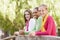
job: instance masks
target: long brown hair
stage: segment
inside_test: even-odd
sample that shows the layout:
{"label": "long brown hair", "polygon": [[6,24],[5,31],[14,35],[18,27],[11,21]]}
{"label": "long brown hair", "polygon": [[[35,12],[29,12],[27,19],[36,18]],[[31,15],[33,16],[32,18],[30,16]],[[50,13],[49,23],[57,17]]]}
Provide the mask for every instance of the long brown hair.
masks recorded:
{"label": "long brown hair", "polygon": [[27,21],[25,17],[25,12],[28,12],[30,14],[30,18],[32,18],[32,11],[29,9],[28,9],[24,11],[24,15],[25,23]]}

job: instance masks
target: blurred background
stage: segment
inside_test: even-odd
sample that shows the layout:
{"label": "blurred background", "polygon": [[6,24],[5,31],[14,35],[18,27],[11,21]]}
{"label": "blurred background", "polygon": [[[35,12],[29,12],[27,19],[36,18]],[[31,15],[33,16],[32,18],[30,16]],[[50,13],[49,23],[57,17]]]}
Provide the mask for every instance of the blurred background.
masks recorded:
{"label": "blurred background", "polygon": [[0,36],[3,32],[7,35],[4,36],[8,36],[9,34],[9,36],[14,34],[14,32],[19,30],[23,28],[25,24],[24,21],[24,13],[25,9],[31,9],[31,10],[36,7],[37,7],[42,4],[46,4],[48,6],[48,10],[50,15],[53,16],[53,17],[55,20],[57,31],[58,34],[60,34],[60,0],[0,0]]}

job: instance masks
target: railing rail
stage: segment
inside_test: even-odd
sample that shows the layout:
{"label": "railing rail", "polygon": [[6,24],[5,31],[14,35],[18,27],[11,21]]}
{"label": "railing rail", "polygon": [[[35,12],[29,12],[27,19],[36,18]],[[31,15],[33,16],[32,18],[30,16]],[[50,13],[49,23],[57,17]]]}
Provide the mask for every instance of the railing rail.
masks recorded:
{"label": "railing rail", "polygon": [[13,40],[18,36],[11,36],[1,39],[0,40]]}
{"label": "railing rail", "polygon": [[25,36],[19,35],[21,36],[12,36],[1,39],[2,40],[60,40],[60,37],[56,36],[37,36],[33,37]]}

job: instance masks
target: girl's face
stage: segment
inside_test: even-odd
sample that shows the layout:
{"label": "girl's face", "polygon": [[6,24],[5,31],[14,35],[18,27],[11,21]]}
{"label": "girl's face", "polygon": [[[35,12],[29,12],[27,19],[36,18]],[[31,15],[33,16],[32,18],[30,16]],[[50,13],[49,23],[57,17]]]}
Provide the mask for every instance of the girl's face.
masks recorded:
{"label": "girl's face", "polygon": [[30,16],[29,12],[25,12],[25,17],[28,22],[30,20]]}
{"label": "girl's face", "polygon": [[38,11],[40,14],[40,15],[44,17],[47,13],[48,12],[46,8],[42,6],[40,7],[39,7]]}

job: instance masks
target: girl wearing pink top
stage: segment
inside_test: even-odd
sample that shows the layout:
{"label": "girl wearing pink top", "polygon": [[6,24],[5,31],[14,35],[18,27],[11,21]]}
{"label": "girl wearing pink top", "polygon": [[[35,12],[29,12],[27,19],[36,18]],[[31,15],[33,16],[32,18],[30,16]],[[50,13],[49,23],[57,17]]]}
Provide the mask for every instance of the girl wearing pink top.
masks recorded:
{"label": "girl wearing pink top", "polygon": [[[34,32],[33,32],[29,35],[33,36],[38,35],[38,36],[43,35],[47,35],[56,36],[56,28],[55,23],[53,17],[48,15],[48,11],[47,6],[43,4],[44,5],[39,6],[38,11],[41,15],[43,18],[42,22],[43,20],[43,26],[42,24],[41,30]],[[42,31],[42,28],[44,28],[44,31]]]}

